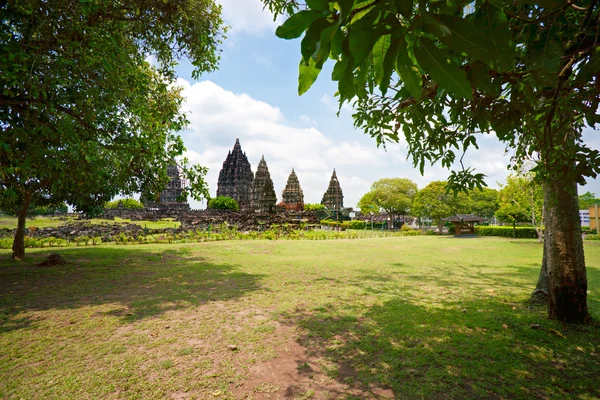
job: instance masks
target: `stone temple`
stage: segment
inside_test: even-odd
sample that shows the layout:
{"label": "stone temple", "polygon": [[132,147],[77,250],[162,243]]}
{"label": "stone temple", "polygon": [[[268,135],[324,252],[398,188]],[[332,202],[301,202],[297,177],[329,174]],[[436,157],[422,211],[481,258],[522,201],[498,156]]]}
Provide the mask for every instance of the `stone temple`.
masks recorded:
{"label": "stone temple", "polygon": [[217,192],[217,196],[227,196],[236,200],[240,207],[250,205],[250,200],[252,185],[254,177],[250,164],[245,153],[242,151],[239,139],[236,140],[233,150],[229,152],[227,157],[219,174]]}
{"label": "stone temple", "polygon": [[285,188],[282,193],[283,202],[285,206],[291,208],[295,209],[302,210],[304,205],[304,199],[303,192],[300,186],[298,178],[293,168],[290,174]]}
{"label": "stone temple", "polygon": [[141,202],[147,207],[153,208],[160,207],[158,208],[181,209],[190,209],[186,199],[181,198],[183,191],[185,188],[185,180],[181,177],[181,173],[177,164],[174,162],[167,167],[167,174],[169,178],[169,182],[164,190],[160,193],[159,202],[150,201],[140,197]]}
{"label": "stone temple", "polygon": [[251,197],[251,205],[254,210],[262,212],[274,212],[277,200],[272,179],[271,179],[266,162],[263,156],[259,164],[252,184]]}
{"label": "stone temple", "polygon": [[[258,212],[268,213],[276,211],[277,196],[274,189],[274,185],[265,160],[263,156],[258,165],[256,175],[252,171],[251,166],[246,155],[242,150],[239,139],[236,140],[233,150],[229,152],[221,170],[219,174],[217,190],[217,196],[226,196],[235,199],[242,208],[251,209]],[[282,194],[284,208],[302,210],[304,205],[304,196],[297,176],[293,168]],[[325,205],[330,211],[343,211],[343,193],[334,168],[328,188],[323,197],[321,204]]]}
{"label": "stone temple", "polygon": [[341,211],[343,208],[343,193],[339,182],[336,173],[334,168],[327,191],[324,194],[321,203],[330,210],[337,211]]}

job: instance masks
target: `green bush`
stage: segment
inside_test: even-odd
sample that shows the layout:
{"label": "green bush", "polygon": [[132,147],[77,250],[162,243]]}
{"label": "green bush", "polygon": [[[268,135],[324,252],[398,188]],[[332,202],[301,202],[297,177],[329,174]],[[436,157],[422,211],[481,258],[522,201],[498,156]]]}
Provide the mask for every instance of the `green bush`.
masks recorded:
{"label": "green bush", "polygon": [[326,209],[324,208],[326,207],[322,204],[314,203],[307,203],[309,204],[304,204],[304,210],[307,211],[318,211]]}
{"label": "green bush", "polygon": [[365,221],[359,220],[352,220],[354,221],[350,221],[350,229],[362,230],[365,229]]}
{"label": "green bush", "polygon": [[224,210],[239,211],[239,205],[236,200],[230,197],[226,196],[219,196],[210,199],[208,203],[208,208],[213,209]]}
{"label": "green bush", "polygon": [[122,208],[130,210],[143,209],[144,205],[139,201],[135,199],[131,198],[124,198],[126,199],[121,199],[113,201],[108,202],[105,207],[107,209],[114,209],[119,207],[119,203],[122,204]]}
{"label": "green bush", "polygon": [[[490,236],[513,237],[513,227],[509,226],[475,226],[475,233],[481,236]],[[516,227],[516,238],[537,238],[537,233],[534,227]]]}
{"label": "green bush", "polygon": [[587,234],[584,239],[587,240],[600,240],[600,235],[594,234]]}

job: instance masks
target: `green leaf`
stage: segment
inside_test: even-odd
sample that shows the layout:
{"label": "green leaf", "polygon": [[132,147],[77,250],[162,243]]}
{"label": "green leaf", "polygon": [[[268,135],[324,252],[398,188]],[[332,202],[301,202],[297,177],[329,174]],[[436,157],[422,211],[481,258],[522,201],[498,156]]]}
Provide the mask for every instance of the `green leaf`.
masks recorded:
{"label": "green leaf", "polygon": [[322,16],[322,14],[318,12],[310,10],[303,10],[293,15],[289,18],[280,26],[276,30],[276,36],[283,39],[292,39],[300,37],[311,23]]}
{"label": "green leaf", "polygon": [[320,18],[312,22],[309,27],[301,43],[301,53],[305,62],[307,63],[309,58],[314,54],[317,48],[317,45],[321,37],[321,34],[325,28],[332,24],[324,18]]}
{"label": "green leaf", "polygon": [[412,97],[418,100],[421,98],[422,86],[422,79],[419,70],[415,67],[406,50],[406,43],[403,39],[401,42],[396,60],[396,69],[405,87]]}
{"label": "green leaf", "polygon": [[342,77],[348,67],[349,67],[350,63],[350,59],[347,57],[343,57],[343,58],[337,61],[333,69],[332,74],[332,80],[334,81],[338,81],[343,78]]}
{"label": "green leaf", "polygon": [[[341,29],[337,28],[331,40],[332,49],[331,52],[331,56],[335,59],[337,59],[340,54],[342,54],[343,48],[342,49],[342,44],[345,38],[344,32]],[[320,40],[323,40],[323,36],[322,39]]]}
{"label": "green leaf", "polygon": [[340,108],[342,104],[346,101],[351,100],[355,96],[356,92],[354,82],[354,76],[352,67],[347,67],[338,83],[338,88]]}
{"label": "green leaf", "polygon": [[403,16],[408,19],[411,17],[413,9],[413,0],[394,0],[394,4],[398,12]]}
{"label": "green leaf", "polygon": [[588,82],[596,75],[600,72],[600,58],[596,56],[593,56],[584,64],[580,67],[576,77],[575,84],[582,84]]}
{"label": "green leaf", "polygon": [[492,97],[496,97],[500,95],[501,89],[500,83],[496,83],[492,81],[490,74],[490,69],[482,61],[477,61],[472,63],[468,72],[467,76],[472,85]]}
{"label": "green leaf", "polygon": [[510,32],[506,14],[500,9],[489,2],[487,2],[478,7],[473,19],[475,26],[489,37],[491,41],[488,45],[494,53],[502,54],[505,56],[492,66],[500,72],[513,68],[515,55],[514,49],[510,44]]}
{"label": "green leaf", "polygon": [[389,35],[385,35],[380,37],[373,47],[373,62],[375,77],[375,81],[377,85],[381,84],[384,73],[384,62],[385,56],[390,46],[391,40]]}
{"label": "green leaf", "polygon": [[455,63],[448,59],[445,53],[438,49],[431,40],[421,37],[419,46],[415,48],[415,55],[422,68],[443,88],[458,97],[468,99],[472,98],[472,93],[470,84],[466,77],[465,73]]}
{"label": "green leaf", "polygon": [[397,34],[391,36],[391,43],[385,55],[383,66],[383,75],[380,84],[380,90],[384,96],[387,92],[391,78],[394,68],[399,47],[401,42],[406,43],[401,39],[401,35]]}
{"label": "green leaf", "polygon": [[344,25],[349,17],[352,11],[354,4],[354,0],[338,0],[337,3],[339,6],[340,12],[340,16],[339,18],[340,24]]}
{"label": "green leaf", "polygon": [[329,4],[327,0],[305,0],[306,3],[308,7],[309,7],[313,10],[320,11],[320,12],[329,11]]}
{"label": "green leaf", "polygon": [[321,69],[322,69],[323,64],[325,63],[328,58],[330,51],[331,47],[331,43],[324,43],[320,42],[319,47],[315,56],[315,64],[316,68]]}
{"label": "green leaf", "polygon": [[[373,4],[372,6],[365,8],[366,9],[360,11],[353,15],[351,22],[352,23],[356,23],[368,14],[373,10],[375,6]],[[358,8],[358,5],[354,7],[355,9]]]}
{"label": "green leaf", "polygon": [[503,52],[496,48],[492,45],[493,41],[486,33],[478,29],[475,24],[465,19],[451,15],[435,14],[426,13],[423,20],[424,24],[424,30],[429,33],[436,35],[439,39],[451,49],[458,53],[463,53],[473,58],[489,63],[497,62],[507,55]]}
{"label": "green leaf", "polygon": [[354,66],[356,67],[362,64],[371,52],[377,38],[372,29],[372,26],[365,29],[357,25],[356,27],[352,26],[349,32],[349,49],[354,61]]}
{"label": "green leaf", "polygon": [[298,94],[301,95],[308,91],[313,84],[316,80],[321,70],[322,69],[317,68],[315,60],[311,57],[309,60],[308,65],[302,60],[300,61],[299,68],[299,79]]}
{"label": "green leaf", "polygon": [[527,68],[528,70],[543,69],[552,72],[556,72],[560,69],[562,61],[563,51],[561,42],[554,38],[545,37],[528,48],[526,60]]}

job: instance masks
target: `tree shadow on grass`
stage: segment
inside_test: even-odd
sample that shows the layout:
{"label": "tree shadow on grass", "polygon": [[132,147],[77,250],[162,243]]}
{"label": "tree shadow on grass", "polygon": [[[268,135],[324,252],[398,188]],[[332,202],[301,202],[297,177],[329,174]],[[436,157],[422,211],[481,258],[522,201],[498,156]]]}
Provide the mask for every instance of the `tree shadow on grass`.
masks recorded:
{"label": "tree shadow on grass", "polygon": [[156,252],[150,250],[126,246],[71,249],[62,249],[57,252],[70,262],[65,265],[42,267],[37,265],[48,254],[44,253],[34,253],[24,262],[15,262],[11,260],[0,260],[0,333],[15,330],[35,327],[35,320],[20,313],[31,311],[58,309],[76,309],[91,305],[116,304],[118,309],[113,308],[104,314],[120,317],[124,323],[160,315],[166,312],[200,305],[207,302],[232,300],[243,296],[250,291],[260,290],[261,275],[241,272],[236,265],[210,263],[200,257],[191,255],[189,248]]}
{"label": "tree shadow on grass", "polygon": [[[290,316],[289,323],[299,327],[301,333],[299,341],[313,360],[320,360],[330,378],[361,390],[392,389],[395,398],[455,399],[460,398],[560,398],[582,396],[600,396],[597,378],[600,368],[600,345],[595,339],[600,333],[600,326],[575,327],[565,326],[541,319],[538,313],[525,309],[511,310],[493,301],[476,301],[460,304],[469,311],[464,312],[458,307],[435,308],[417,304],[410,300],[395,299],[371,308],[359,317],[353,316],[348,310],[328,308]],[[531,329],[531,323],[540,323],[540,329]]]}
{"label": "tree shadow on grass", "polygon": [[[547,320],[544,307],[530,308],[526,301],[529,287],[533,288],[539,272],[537,264],[518,266],[503,266],[504,273],[491,266],[479,265],[449,276],[402,271],[403,265],[397,264],[401,273],[376,273],[366,270],[359,276],[346,282],[381,300],[381,305],[359,307],[354,303],[331,303],[325,306],[285,315],[287,323],[299,328],[299,342],[305,349],[313,368],[320,368],[332,379],[347,386],[347,393],[352,393],[352,388],[376,394],[378,389],[392,389],[395,398],[471,399],[490,398],[597,398],[600,394],[597,377],[600,373],[600,324],[596,322],[587,326],[568,325]],[[589,282],[600,281],[600,270],[591,266],[588,270]],[[590,309],[597,309],[597,292],[588,299]]]}

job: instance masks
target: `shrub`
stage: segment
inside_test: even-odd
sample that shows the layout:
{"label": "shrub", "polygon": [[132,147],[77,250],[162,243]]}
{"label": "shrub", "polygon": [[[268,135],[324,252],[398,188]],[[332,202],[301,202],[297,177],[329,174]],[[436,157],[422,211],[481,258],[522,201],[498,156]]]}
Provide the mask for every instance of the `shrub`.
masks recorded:
{"label": "shrub", "polygon": [[[513,227],[509,226],[475,226],[475,233],[481,236],[488,236],[513,237]],[[535,228],[531,227],[516,227],[516,238],[538,238]]]}
{"label": "shrub", "polygon": [[307,211],[318,211],[326,209],[324,208],[326,207],[322,204],[314,203],[307,203],[309,204],[304,204],[304,210]]}
{"label": "shrub", "polygon": [[226,196],[219,196],[210,199],[208,203],[208,208],[213,209],[224,210],[239,211],[239,205],[236,200],[230,197]]}
{"label": "shrub", "polygon": [[107,203],[105,207],[107,209],[114,209],[119,207],[119,204],[122,204],[122,208],[130,210],[143,209],[144,205],[139,201],[135,199],[131,198],[124,198],[126,199],[121,199],[113,201]]}
{"label": "shrub", "polygon": [[362,230],[365,229],[365,221],[359,220],[352,220],[354,221],[350,221],[350,229]]}

